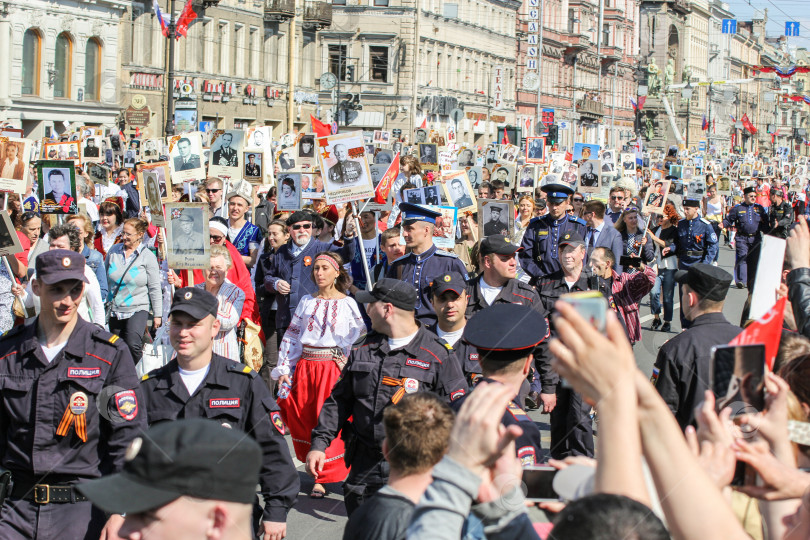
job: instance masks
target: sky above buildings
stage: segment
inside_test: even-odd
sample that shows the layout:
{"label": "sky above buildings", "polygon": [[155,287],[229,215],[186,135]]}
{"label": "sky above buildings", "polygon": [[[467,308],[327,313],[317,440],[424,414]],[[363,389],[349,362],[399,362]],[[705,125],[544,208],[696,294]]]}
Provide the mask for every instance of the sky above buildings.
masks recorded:
{"label": "sky above buildings", "polygon": [[[776,37],[785,34],[785,21],[800,21],[800,38],[791,37],[789,44],[810,49],[810,6],[810,0],[725,0],[729,5],[730,10],[738,20],[751,20],[757,12],[768,9],[768,22],[766,30],[768,37]],[[801,15],[796,18],[796,14]]]}

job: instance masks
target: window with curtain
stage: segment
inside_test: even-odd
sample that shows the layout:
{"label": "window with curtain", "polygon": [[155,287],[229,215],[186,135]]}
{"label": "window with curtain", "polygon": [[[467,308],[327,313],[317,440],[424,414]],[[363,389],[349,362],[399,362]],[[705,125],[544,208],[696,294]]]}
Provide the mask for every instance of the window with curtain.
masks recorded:
{"label": "window with curtain", "polygon": [[22,81],[22,95],[39,95],[41,64],[40,66],[41,40],[39,33],[35,30],[29,29],[24,33],[23,46]]}
{"label": "window with curtain", "polygon": [[88,40],[85,51],[85,72],[84,99],[88,101],[99,101],[99,91],[101,64],[101,48],[100,44],[94,37]]}
{"label": "window with curtain", "polygon": [[72,67],[72,42],[70,38],[66,33],[62,33],[56,39],[54,64],[54,68],[56,75],[54,85],[54,97],[61,98],[70,98],[70,83]]}

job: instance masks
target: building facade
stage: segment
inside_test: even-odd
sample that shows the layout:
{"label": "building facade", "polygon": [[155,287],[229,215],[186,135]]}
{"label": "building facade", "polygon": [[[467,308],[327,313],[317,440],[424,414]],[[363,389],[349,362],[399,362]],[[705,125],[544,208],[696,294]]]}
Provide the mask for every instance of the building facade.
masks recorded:
{"label": "building facade", "polygon": [[129,3],[117,0],[99,0],[95,2],[30,0],[25,2],[3,2],[0,8],[0,75],[0,118],[22,128],[26,137],[37,139],[50,136],[81,125],[96,126],[114,126],[119,113],[118,57],[119,41],[119,21]]}
{"label": "building facade", "polygon": [[[518,117],[523,126],[536,122],[538,114],[538,94],[540,98],[540,119],[553,120],[558,126],[558,146],[571,149],[574,142],[585,142],[615,147],[626,145],[634,136],[634,114],[630,100],[636,97],[635,69],[638,52],[638,3],[634,0],[543,0],[541,4],[542,38],[539,65],[539,91],[519,87],[517,94]],[[519,21],[519,35],[518,80],[523,81],[528,71],[526,58],[532,44],[529,40],[531,20],[524,18]],[[526,0],[521,13],[529,13],[533,0]]]}
{"label": "building facade", "polygon": [[[227,129],[271,125],[276,134],[308,129],[310,114],[319,115],[319,98],[314,86],[317,61],[316,33],[332,21],[329,3],[297,0],[224,0],[204,5],[196,0],[193,5],[198,17],[175,45],[175,78],[171,94],[175,102],[177,131]],[[165,63],[168,41],[161,31],[160,23],[149,5],[134,2],[128,7],[121,25],[122,46],[119,57],[123,119],[129,131],[138,128],[146,136],[161,136],[166,125],[166,99],[168,94]]]}
{"label": "building facade", "polygon": [[[389,129],[397,136],[413,141],[415,129],[423,126],[459,143],[481,145],[501,139],[503,127],[515,124],[516,46],[516,23],[520,2],[516,0],[461,0],[455,3],[427,0],[336,0],[332,4],[334,23],[330,30],[319,33],[321,72],[334,75],[320,80],[320,102],[332,106],[321,119],[338,120],[343,129]],[[450,113],[457,109],[462,113],[454,119]]]}

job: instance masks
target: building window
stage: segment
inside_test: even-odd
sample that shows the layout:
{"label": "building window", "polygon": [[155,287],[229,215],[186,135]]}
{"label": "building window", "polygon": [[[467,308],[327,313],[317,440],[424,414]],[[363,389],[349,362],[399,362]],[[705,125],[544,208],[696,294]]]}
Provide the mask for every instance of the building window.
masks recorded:
{"label": "building window", "polygon": [[443,3],[443,16],[447,18],[454,18],[452,19],[458,18],[458,3]]}
{"label": "building window", "polygon": [[258,63],[256,58],[256,54],[258,47],[258,29],[252,27],[249,32],[248,67],[249,76],[252,78],[258,78]]}
{"label": "building window", "polygon": [[389,6],[389,0],[374,0],[373,5],[376,6],[381,7],[385,7]]}
{"label": "building window", "polygon": [[329,67],[329,71],[343,81],[347,80],[346,76],[347,70],[347,47],[344,45],[329,45],[328,48],[329,59],[328,57]]}
{"label": "building window", "polygon": [[39,33],[35,30],[30,29],[25,32],[23,42],[22,84],[22,95],[38,95],[40,87],[41,55],[41,38]]}
{"label": "building window", "polygon": [[54,85],[54,97],[63,98],[70,98],[70,90],[72,66],[72,48],[73,44],[71,38],[65,33],[60,33],[56,40],[54,64],[54,69],[56,72],[56,77]]}
{"label": "building window", "polygon": [[369,51],[371,70],[371,81],[385,83],[389,82],[389,62],[388,47],[384,46],[370,46]]}
{"label": "building window", "polygon": [[335,5],[346,5],[346,0],[332,0],[332,4]]}
{"label": "building window", "polygon": [[569,9],[568,12],[568,33],[574,33],[575,15],[575,10],[573,9]]}
{"label": "building window", "polygon": [[84,99],[88,101],[99,101],[99,88],[101,68],[101,47],[97,39],[92,38],[87,41],[85,52],[85,72]]}
{"label": "building window", "polygon": [[603,24],[602,33],[602,46],[608,46],[610,41],[610,26],[607,24]]}

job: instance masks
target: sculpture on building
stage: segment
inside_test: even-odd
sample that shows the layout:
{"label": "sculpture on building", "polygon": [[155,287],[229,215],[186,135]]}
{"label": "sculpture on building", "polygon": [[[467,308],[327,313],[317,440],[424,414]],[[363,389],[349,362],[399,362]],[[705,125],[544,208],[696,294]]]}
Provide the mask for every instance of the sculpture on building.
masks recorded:
{"label": "sculpture on building", "polygon": [[654,122],[651,116],[646,116],[645,123],[645,136],[647,140],[652,140],[655,135],[655,131]]}
{"label": "sculpture on building", "polygon": [[684,65],[682,72],[682,81],[683,83],[687,83],[691,81],[692,73],[692,69],[690,65]]}
{"label": "sculpture on building", "polygon": [[664,92],[668,91],[670,86],[672,85],[674,81],[675,70],[674,59],[669,57],[665,70],[664,79]]}
{"label": "sculpture on building", "polygon": [[661,85],[660,74],[660,69],[657,65],[654,58],[651,58],[647,67],[648,77],[648,96],[653,97],[658,97],[659,95]]}

